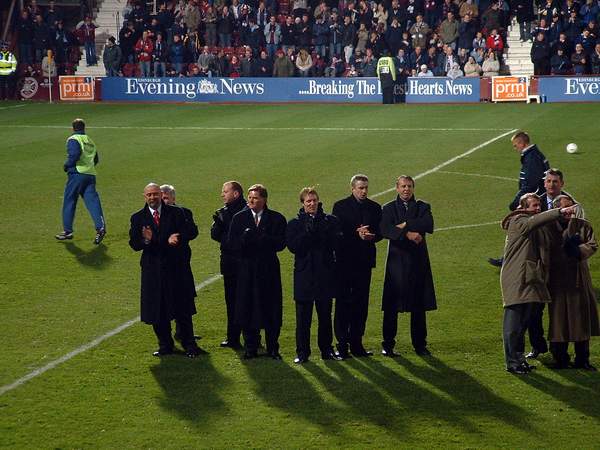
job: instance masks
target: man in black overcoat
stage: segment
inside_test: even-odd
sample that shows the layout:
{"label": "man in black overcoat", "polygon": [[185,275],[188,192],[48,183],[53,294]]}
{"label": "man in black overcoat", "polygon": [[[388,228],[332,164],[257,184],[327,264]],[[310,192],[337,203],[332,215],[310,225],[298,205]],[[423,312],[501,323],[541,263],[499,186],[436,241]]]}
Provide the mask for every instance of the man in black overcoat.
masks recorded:
{"label": "man in black overcoat", "polygon": [[391,357],[395,356],[394,349],[397,330],[397,317],[399,312],[411,312],[411,340],[416,353],[421,356],[430,355],[427,345],[426,311],[437,309],[433,280],[425,237],[426,233],[433,233],[433,220],[430,205],[414,198],[414,179],[403,175],[397,179],[396,188],[398,195],[396,199],[384,205],[382,210],[381,233],[389,242],[382,302],[383,318],[383,330],[382,355]]}
{"label": "man in black overcoat", "polygon": [[333,298],[336,294],[335,256],[341,236],[338,218],[324,213],[316,189],[307,187],[300,192],[300,200],[303,205],[297,216],[288,223],[286,231],[286,243],[289,250],[295,255],[294,266],[294,297],[296,304],[296,348],[297,356],[294,361],[297,365],[307,362],[311,353],[310,344],[310,332],[313,308],[313,303],[316,308],[318,319],[318,344],[323,360],[337,360],[342,359],[334,353],[332,345],[333,336],[331,316]]}
{"label": "man in black overcoat", "polygon": [[361,174],[357,174],[351,178],[351,196],[334,203],[332,214],[339,219],[342,231],[342,239],[337,256],[337,267],[340,289],[336,302],[334,318],[334,327],[338,345],[339,356],[343,358],[349,357],[348,348],[354,356],[370,356],[373,352],[365,350],[362,340],[365,330],[368,313],[368,305],[372,270],[376,264],[376,250],[375,243],[381,240],[379,225],[381,218],[381,208],[379,204],[367,198],[368,194],[368,176]]}
{"label": "man in black overcoat", "polygon": [[235,315],[236,323],[242,327],[246,348],[244,358],[248,359],[257,357],[260,333],[261,328],[265,330],[265,338],[268,355],[275,359],[281,359],[278,340],[282,323],[282,291],[279,259],[276,254],[285,248],[285,236],[287,221],[283,215],[267,207],[267,189],[258,183],[249,188],[247,200],[248,206],[234,216],[229,231],[229,244],[234,251],[239,252],[240,260],[236,292]]}
{"label": "man in black overcoat", "polygon": [[194,300],[196,294],[194,282],[184,248],[192,235],[183,210],[179,207],[166,205],[161,200],[160,186],[151,182],[144,189],[146,204],[142,209],[131,216],[130,238],[129,245],[134,251],[142,251],[140,263],[141,267],[141,321],[151,324],[158,339],[159,348],[153,355],[161,356],[173,353],[174,343],[171,333],[171,320],[176,320],[180,332],[181,342],[188,356],[193,358],[200,354],[194,338],[192,317],[196,312]]}
{"label": "man in black overcoat", "polygon": [[236,214],[246,207],[246,201],[243,196],[243,190],[241,185],[236,181],[229,181],[223,184],[221,196],[224,206],[216,211],[213,216],[213,223],[211,229],[211,238],[220,243],[220,270],[224,280],[224,289],[227,317],[227,328],[226,339],[220,343],[220,347],[228,347],[236,349],[241,347],[240,340],[241,328],[235,322],[235,311],[236,291],[238,267],[240,262],[240,257],[239,252],[233,250],[230,246],[227,238],[233,217]]}

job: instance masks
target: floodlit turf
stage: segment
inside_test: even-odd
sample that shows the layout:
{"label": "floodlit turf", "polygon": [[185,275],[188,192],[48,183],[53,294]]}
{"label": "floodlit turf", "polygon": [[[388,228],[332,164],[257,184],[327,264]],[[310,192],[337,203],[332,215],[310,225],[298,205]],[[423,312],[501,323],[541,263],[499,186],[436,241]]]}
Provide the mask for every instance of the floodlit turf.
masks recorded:
{"label": "floodlit turf", "polygon": [[[156,345],[151,327],[138,323],[0,396],[0,447],[31,448],[451,448],[600,448],[600,374],[551,370],[542,364],[534,374],[520,378],[504,373],[501,334],[501,301],[497,271],[485,259],[501,254],[504,236],[498,224],[452,230],[447,227],[500,221],[516,189],[520,161],[506,136],[416,181],[416,195],[430,202],[438,231],[428,239],[440,310],[428,314],[431,358],[419,358],[411,352],[407,316],[400,315],[397,360],[379,357],[381,334],[380,303],[386,243],[379,244],[378,265],[374,272],[365,345],[377,353],[376,357],[338,362],[321,362],[314,337],[311,363],[294,367],[294,308],[291,293],[291,255],[287,250],[281,253],[284,288],[284,326],[281,339],[283,362],[263,358],[245,362],[234,351],[218,348],[225,328],[222,282],[216,281],[200,290],[194,324],[208,355],[192,361],[177,355],[159,360],[150,356]],[[389,190],[398,174],[418,175],[514,128],[527,129],[553,165],[566,172],[566,189],[583,203],[588,216],[600,231],[598,130],[600,105],[351,106],[347,105],[232,105],[26,104],[0,104],[0,175],[3,185],[0,220],[1,278],[0,386],[6,386],[136,317],[139,311],[139,257],[127,245],[130,214],[143,206],[142,189],[149,180],[176,185],[179,203],[192,209],[202,233],[192,244],[194,274],[198,283],[218,273],[218,245],[208,237],[212,213],[220,204],[221,182],[236,178],[245,186],[259,181],[269,188],[269,205],[292,219],[299,207],[297,193],[305,185],[317,185],[326,211],[348,192],[349,177],[358,171],[369,174],[371,195]],[[61,229],[60,210],[65,177],[62,168],[71,119],[83,116],[100,151],[98,185],[109,229],[102,246],[93,247],[93,226],[83,204],[79,204],[73,242],[59,243],[52,237]],[[600,256],[590,260],[596,287],[600,282]],[[592,363],[600,367],[600,344],[592,339]],[[577,142],[581,153],[570,156],[563,150],[568,142]],[[376,197],[382,204],[394,198],[393,192]]]}

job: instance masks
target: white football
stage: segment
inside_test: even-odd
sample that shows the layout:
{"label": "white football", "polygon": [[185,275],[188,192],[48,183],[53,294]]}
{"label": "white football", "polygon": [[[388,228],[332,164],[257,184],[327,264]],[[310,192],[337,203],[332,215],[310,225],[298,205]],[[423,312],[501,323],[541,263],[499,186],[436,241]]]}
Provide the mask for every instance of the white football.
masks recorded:
{"label": "white football", "polygon": [[570,143],[566,146],[566,150],[567,152],[572,154],[577,152],[578,151],[578,147],[577,144],[573,143]]}

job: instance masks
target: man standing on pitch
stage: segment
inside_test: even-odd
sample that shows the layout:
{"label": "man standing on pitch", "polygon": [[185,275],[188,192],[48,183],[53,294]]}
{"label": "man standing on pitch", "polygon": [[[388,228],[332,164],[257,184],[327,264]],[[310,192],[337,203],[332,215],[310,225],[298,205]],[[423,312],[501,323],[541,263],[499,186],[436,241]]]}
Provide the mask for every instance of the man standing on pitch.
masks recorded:
{"label": "man standing on pitch", "polygon": [[142,251],[141,260],[141,319],[143,323],[151,324],[158,339],[159,348],[153,355],[159,357],[174,353],[174,343],[171,333],[171,320],[176,320],[178,327],[179,337],[188,357],[193,358],[202,353],[195,343],[192,318],[196,311],[194,300],[196,294],[193,279],[183,280],[181,274],[186,272],[188,261],[184,250],[191,237],[184,211],[178,207],[168,205],[161,201],[161,190],[159,185],[151,183],[144,188],[145,206],[131,216],[130,236],[129,245],[134,251]]}
{"label": "man standing on pitch", "polygon": [[230,246],[227,239],[231,223],[234,215],[241,211],[246,206],[246,202],[243,196],[243,190],[241,185],[236,181],[229,181],[223,184],[221,196],[224,206],[216,211],[213,216],[213,223],[211,229],[211,238],[220,243],[220,269],[224,282],[224,289],[227,317],[227,330],[226,339],[220,343],[221,347],[239,348],[241,329],[235,322],[235,312],[236,290],[238,267],[240,260],[239,252],[234,251]]}
{"label": "man standing on pitch", "polygon": [[394,349],[397,330],[397,317],[399,312],[411,312],[411,340],[416,353],[421,356],[431,355],[426,346],[427,329],[426,322],[426,311],[437,309],[433,280],[425,237],[426,233],[433,233],[433,220],[430,205],[414,198],[414,178],[404,175],[398,178],[396,182],[397,198],[383,206],[381,228],[382,235],[389,240],[388,252],[382,302],[383,315],[383,332],[382,355],[391,357],[395,356]]}
{"label": "man standing on pitch", "polygon": [[343,358],[349,357],[348,346],[353,356],[371,356],[373,352],[365,350],[362,340],[365,330],[368,313],[368,305],[370,289],[371,273],[376,263],[376,243],[382,238],[379,232],[379,226],[381,219],[381,206],[368,198],[368,176],[359,173],[351,178],[351,196],[334,203],[332,214],[339,219],[342,232],[342,238],[337,257],[337,267],[340,286],[340,292],[336,302],[334,318],[334,328],[338,344],[339,355]]}
{"label": "man standing on pitch", "polygon": [[78,196],[82,197],[95,225],[96,233],[94,244],[100,244],[106,233],[105,222],[99,196],[96,190],[96,171],[95,167],[99,160],[95,144],[85,133],[85,124],[83,120],[78,118],[72,122],[73,133],[67,140],[67,159],[64,164],[64,169],[68,177],[64,193],[62,214],[63,218],[63,231],[55,236],[60,241],[73,239],[73,224]]}
{"label": "man standing on pitch", "polygon": [[255,184],[248,189],[248,207],[237,213],[232,220],[228,238],[232,249],[240,254],[240,260],[236,290],[235,320],[243,329],[246,350],[244,358],[249,359],[257,357],[261,329],[265,329],[265,339],[268,356],[280,361],[279,344],[279,336],[282,323],[282,293],[280,265],[277,253],[285,249],[285,237],[287,221],[283,215],[267,207],[267,190],[263,185]]}

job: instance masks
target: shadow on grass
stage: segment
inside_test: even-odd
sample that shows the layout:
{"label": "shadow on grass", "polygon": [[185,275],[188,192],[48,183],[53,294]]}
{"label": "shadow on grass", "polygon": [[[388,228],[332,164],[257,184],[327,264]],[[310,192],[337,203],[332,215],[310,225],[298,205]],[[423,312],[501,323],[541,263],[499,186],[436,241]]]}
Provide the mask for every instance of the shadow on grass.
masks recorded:
{"label": "shadow on grass", "polygon": [[85,251],[72,242],[66,242],[64,245],[68,252],[75,256],[76,260],[81,264],[85,266],[100,270],[106,269],[112,262],[112,257],[107,254],[107,247],[103,244],[98,245],[89,251]]}
{"label": "shadow on grass", "polygon": [[566,385],[545,376],[538,372],[534,372],[525,377],[519,377],[520,380],[532,387],[551,396],[572,408],[586,415],[597,419],[600,418],[600,374],[597,372],[589,372],[570,369],[558,370],[552,372],[561,376],[571,384]]}
{"label": "shadow on grass", "polygon": [[164,398],[158,399],[160,406],[166,410],[171,411],[183,418],[195,423],[208,421],[212,418],[217,418],[226,413],[226,405],[218,392],[226,390],[231,381],[224,377],[215,369],[210,355],[204,355],[192,360],[182,355],[176,355],[160,358],[159,363],[151,367],[151,371],[164,393]]}

